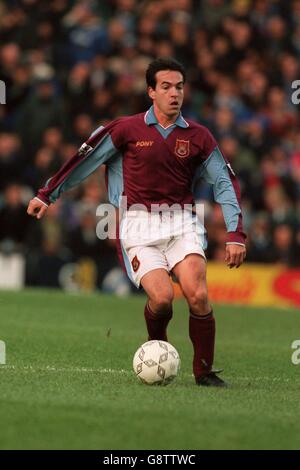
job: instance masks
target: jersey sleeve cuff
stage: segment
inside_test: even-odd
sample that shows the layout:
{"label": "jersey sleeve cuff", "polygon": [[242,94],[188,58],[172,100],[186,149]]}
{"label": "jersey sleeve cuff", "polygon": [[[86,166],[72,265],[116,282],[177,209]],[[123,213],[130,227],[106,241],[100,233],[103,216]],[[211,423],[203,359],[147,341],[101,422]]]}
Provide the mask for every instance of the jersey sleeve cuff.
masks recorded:
{"label": "jersey sleeve cuff", "polygon": [[34,198],[37,199],[48,207],[51,203],[51,202],[48,197],[41,193],[41,189]]}
{"label": "jersey sleeve cuff", "polygon": [[246,243],[232,242],[226,242],[226,245],[236,245],[243,246],[244,248],[245,244]]}
{"label": "jersey sleeve cuff", "polygon": [[232,244],[233,243],[245,245],[246,241],[246,235],[242,232],[228,232],[227,235],[226,243]]}

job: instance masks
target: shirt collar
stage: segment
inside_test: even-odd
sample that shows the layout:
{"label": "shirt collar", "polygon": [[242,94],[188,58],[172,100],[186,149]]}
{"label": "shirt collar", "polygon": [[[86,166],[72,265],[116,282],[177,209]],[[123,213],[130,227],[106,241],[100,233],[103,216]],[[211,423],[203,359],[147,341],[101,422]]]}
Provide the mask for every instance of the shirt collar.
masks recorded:
{"label": "shirt collar", "polygon": [[[152,105],[149,110],[145,113],[145,118],[144,116],[145,122],[148,126],[156,124],[158,124],[158,122],[154,112],[154,108]],[[178,126],[178,127],[185,128],[189,127],[189,125],[182,116],[181,112],[174,123],[174,124]]]}

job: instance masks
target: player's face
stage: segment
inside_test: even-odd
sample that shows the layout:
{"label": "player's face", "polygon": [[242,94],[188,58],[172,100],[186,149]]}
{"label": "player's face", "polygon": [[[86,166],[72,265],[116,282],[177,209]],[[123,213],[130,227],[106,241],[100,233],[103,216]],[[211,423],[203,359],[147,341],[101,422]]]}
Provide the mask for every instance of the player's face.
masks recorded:
{"label": "player's face", "polygon": [[184,86],[183,77],[181,73],[177,71],[168,70],[164,70],[156,73],[156,88],[152,89],[150,86],[148,90],[149,95],[152,99],[155,106],[160,112],[169,117],[174,116],[179,114],[183,102],[184,94]]}

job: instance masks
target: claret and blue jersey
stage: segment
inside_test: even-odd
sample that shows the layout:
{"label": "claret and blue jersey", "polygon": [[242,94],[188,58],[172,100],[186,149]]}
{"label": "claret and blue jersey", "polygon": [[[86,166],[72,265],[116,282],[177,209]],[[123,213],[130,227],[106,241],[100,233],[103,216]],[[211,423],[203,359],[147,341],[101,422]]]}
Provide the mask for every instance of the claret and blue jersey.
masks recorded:
{"label": "claret and blue jersey", "polygon": [[240,206],[240,192],[236,177],[221,153],[215,140],[207,128],[193,121],[184,119],[180,113],[174,124],[164,128],[159,124],[152,107],[146,112],[127,117],[117,119],[106,126],[98,128],[76,154],[47,182],[45,187],[39,190],[37,197],[47,204],[53,202],[65,191],[77,185],[101,165],[106,164],[109,201],[119,208],[122,196],[126,196],[128,206],[135,204],[143,204],[149,211],[153,204],[182,205],[194,203],[193,188],[196,180],[202,178],[213,185],[215,201],[221,204],[228,233],[228,242],[244,243],[245,237],[242,227],[242,218]]}

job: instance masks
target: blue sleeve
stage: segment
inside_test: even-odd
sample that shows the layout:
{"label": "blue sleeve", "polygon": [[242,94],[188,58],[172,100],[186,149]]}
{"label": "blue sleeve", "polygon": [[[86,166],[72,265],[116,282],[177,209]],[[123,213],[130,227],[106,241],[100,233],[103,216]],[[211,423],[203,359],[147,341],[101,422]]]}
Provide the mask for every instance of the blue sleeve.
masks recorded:
{"label": "blue sleeve", "polygon": [[202,178],[208,183],[213,185],[214,200],[221,205],[224,218],[227,229],[227,232],[234,232],[238,231],[239,222],[241,211],[235,188],[233,184],[230,172],[235,176],[229,164],[227,164],[218,147],[216,147],[204,162],[199,166],[195,178]]}

